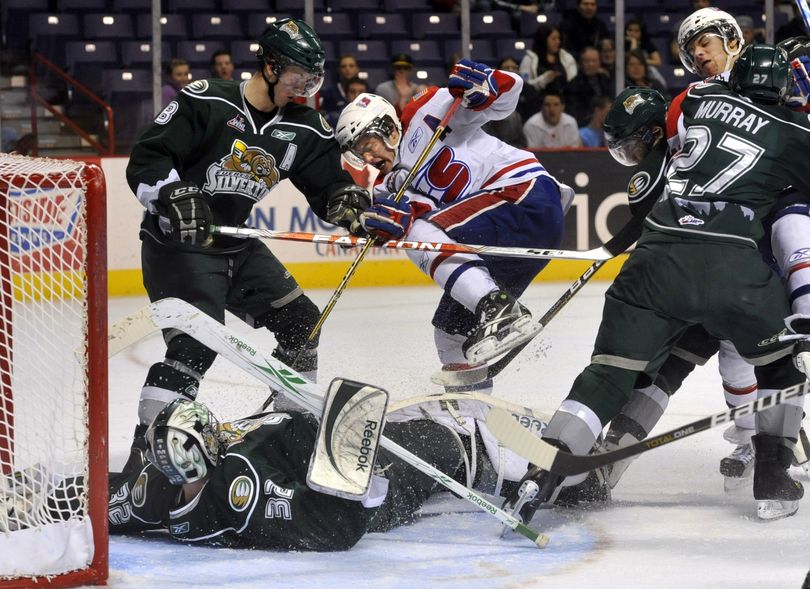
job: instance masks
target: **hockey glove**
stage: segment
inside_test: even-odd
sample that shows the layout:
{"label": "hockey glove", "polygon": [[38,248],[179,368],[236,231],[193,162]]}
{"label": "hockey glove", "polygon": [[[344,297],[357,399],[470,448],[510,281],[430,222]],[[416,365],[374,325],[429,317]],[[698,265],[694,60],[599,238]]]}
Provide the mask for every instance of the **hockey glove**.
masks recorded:
{"label": "hockey glove", "polygon": [[177,181],[165,185],[160,188],[158,195],[158,210],[168,218],[170,226],[170,235],[173,240],[187,244],[206,247],[210,244],[211,238],[210,231],[213,218],[210,208],[204,195],[195,183],[183,181]]}
{"label": "hockey glove", "polygon": [[810,67],[810,58],[806,55],[802,55],[792,60],[791,65],[791,70],[793,75],[794,83],[787,101],[787,106],[800,111],[807,103],[810,96],[810,76],[808,76],[808,70]]}
{"label": "hockey glove", "polygon": [[361,221],[366,231],[378,239],[384,241],[400,239],[406,235],[413,221],[413,212],[409,203],[404,200],[397,202],[390,198],[379,199],[361,215]]}
{"label": "hockey glove", "polygon": [[345,185],[330,196],[327,205],[327,220],[348,230],[351,235],[362,236],[366,235],[359,217],[371,204],[371,199],[367,191],[360,186],[352,185]]}
{"label": "hockey glove", "polygon": [[493,75],[494,70],[488,66],[462,58],[453,68],[448,80],[448,88],[453,97],[463,97],[462,106],[469,109],[480,110],[487,107],[498,94],[498,85]]}

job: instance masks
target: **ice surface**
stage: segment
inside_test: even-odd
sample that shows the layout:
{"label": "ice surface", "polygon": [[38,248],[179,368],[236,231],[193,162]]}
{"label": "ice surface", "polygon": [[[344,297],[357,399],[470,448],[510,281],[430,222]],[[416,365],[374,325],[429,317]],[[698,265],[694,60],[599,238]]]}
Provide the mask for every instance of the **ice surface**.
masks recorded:
{"label": "ice surface", "polygon": [[[768,523],[757,521],[750,486],[726,495],[718,468],[720,459],[732,450],[719,427],[645,454],[633,463],[615,491],[612,506],[596,511],[551,510],[540,512],[531,523],[552,537],[548,548],[541,551],[519,537],[500,540],[498,521],[449,496],[441,496],[427,508],[433,513],[412,525],[384,534],[370,534],[349,552],[328,554],[284,553],[183,546],[160,535],[111,538],[111,588],[235,587],[319,588],[428,588],[457,589],[608,587],[799,589],[810,565],[810,505],[806,500],[795,517]],[[349,287],[326,322],[320,349],[320,381],[342,376],[388,388],[393,399],[441,391],[428,377],[437,368],[430,319],[440,292],[433,288],[354,289]],[[587,285],[548,327],[496,381],[496,396],[552,412],[564,398],[573,379],[587,363],[600,318],[605,282]],[[163,357],[161,337],[153,336],[110,361],[110,467],[123,465],[137,418],[138,393],[149,365]],[[220,358],[206,377],[199,396],[225,420],[247,414],[264,400],[266,389],[240,370]],[[663,431],[725,408],[716,360],[692,374],[672,402],[657,431]],[[533,285],[523,300],[539,317],[568,286],[564,284]],[[233,321],[228,324],[266,351],[273,349],[273,336]],[[109,317],[114,321],[146,303],[145,299],[112,299]],[[322,308],[331,291],[310,291],[310,296]],[[808,486],[810,478],[795,468],[794,474]]]}

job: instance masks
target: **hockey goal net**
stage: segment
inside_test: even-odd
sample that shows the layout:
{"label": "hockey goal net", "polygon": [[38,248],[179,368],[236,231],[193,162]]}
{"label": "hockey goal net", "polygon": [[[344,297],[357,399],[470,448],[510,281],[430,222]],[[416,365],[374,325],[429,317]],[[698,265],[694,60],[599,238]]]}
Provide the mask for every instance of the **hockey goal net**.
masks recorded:
{"label": "hockey goal net", "polygon": [[0,587],[71,586],[104,583],[107,577],[107,474],[106,223],[104,177],[99,167],[78,162],[0,154]]}

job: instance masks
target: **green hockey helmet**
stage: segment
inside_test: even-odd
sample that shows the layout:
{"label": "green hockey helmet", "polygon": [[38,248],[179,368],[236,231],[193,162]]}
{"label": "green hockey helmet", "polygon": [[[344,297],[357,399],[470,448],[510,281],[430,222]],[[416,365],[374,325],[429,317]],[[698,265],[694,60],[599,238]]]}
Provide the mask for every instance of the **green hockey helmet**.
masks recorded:
{"label": "green hockey helmet", "polygon": [[292,18],[284,18],[273,23],[264,30],[258,41],[257,57],[262,64],[266,63],[270,65],[274,74],[279,78],[287,66],[296,66],[304,71],[304,75],[299,75],[301,87],[298,94],[302,96],[313,96],[318,90],[323,82],[325,53],[322,43],[315,31],[303,21]]}
{"label": "green hockey helmet", "polygon": [[730,73],[729,84],[732,90],[760,104],[783,104],[793,83],[793,79],[787,53],[783,48],[766,44],[752,44],[745,47]]}
{"label": "green hockey helmet", "polygon": [[657,125],[663,129],[666,123],[666,102],[663,96],[655,90],[645,87],[628,87],[618,95],[606,117],[604,124],[605,139],[611,154],[619,163],[628,166],[637,165],[649,152],[656,140],[654,129]]}

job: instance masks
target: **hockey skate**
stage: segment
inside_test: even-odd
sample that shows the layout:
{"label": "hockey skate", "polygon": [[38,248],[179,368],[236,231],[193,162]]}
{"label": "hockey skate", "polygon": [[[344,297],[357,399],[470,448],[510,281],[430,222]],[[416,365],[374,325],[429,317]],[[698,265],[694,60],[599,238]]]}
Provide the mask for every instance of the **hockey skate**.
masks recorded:
{"label": "hockey skate", "polygon": [[753,484],[754,498],[758,501],[757,514],[760,519],[767,520],[778,519],[792,515],[798,511],[799,501],[803,495],[803,488],[801,484],[790,477],[787,471],[793,457],[792,451],[782,443],[782,438],[766,434],[756,434],[752,439],[755,452],[754,480]]}
{"label": "hockey skate", "polygon": [[469,338],[463,343],[462,350],[469,363],[478,364],[501,355],[531,339],[542,330],[542,325],[532,321],[531,313],[513,297],[504,291],[498,290],[490,293],[479,302],[476,309],[476,314],[479,318],[480,324]]}
{"label": "hockey skate", "polygon": [[[601,446],[597,451],[601,453],[610,452],[641,441],[646,437],[646,433],[636,421],[620,413],[611,422],[610,427]],[[629,465],[638,457],[636,456],[617,461],[605,467],[605,478],[608,486],[611,490],[616,486]]]}
{"label": "hockey skate", "polygon": [[796,445],[794,449],[794,457],[792,463],[793,466],[801,466],[805,473],[806,474],[810,475],[810,441],[803,426],[799,432],[799,437]]}
{"label": "hockey skate", "polygon": [[731,454],[721,460],[719,470],[724,477],[724,490],[727,492],[733,491],[744,486],[753,474],[755,458],[753,444],[743,444],[737,446]]}

